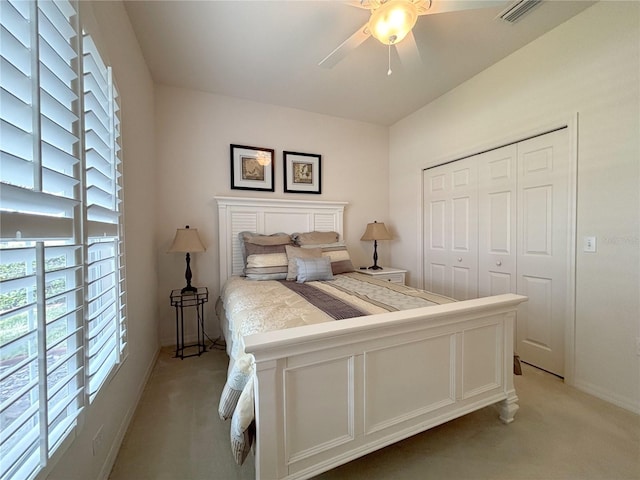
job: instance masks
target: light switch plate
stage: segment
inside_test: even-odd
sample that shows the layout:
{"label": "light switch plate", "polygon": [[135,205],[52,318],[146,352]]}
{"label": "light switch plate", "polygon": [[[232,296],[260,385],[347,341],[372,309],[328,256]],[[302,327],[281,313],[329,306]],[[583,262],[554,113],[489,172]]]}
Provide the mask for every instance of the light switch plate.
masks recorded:
{"label": "light switch plate", "polygon": [[585,236],[583,239],[583,251],[585,252],[592,253],[596,252],[596,237],[594,236]]}

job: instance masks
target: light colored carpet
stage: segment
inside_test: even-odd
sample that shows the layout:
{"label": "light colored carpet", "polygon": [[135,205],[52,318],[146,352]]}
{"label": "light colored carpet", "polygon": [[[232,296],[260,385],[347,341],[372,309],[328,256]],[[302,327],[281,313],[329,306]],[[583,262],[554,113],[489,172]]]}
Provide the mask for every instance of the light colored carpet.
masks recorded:
{"label": "light colored carpet", "polygon": [[[560,379],[523,364],[523,376],[514,377],[520,408],[512,424],[503,426],[492,406],[423,433],[320,475],[317,480],[439,479],[580,480],[640,480],[640,417],[567,386]],[[242,467],[234,464],[229,447],[229,422],[221,421],[217,414],[217,405],[226,374],[227,358],[223,351],[211,350],[199,357],[173,359],[171,349],[163,349],[122,446],[109,480],[253,480],[254,464],[251,455]]]}

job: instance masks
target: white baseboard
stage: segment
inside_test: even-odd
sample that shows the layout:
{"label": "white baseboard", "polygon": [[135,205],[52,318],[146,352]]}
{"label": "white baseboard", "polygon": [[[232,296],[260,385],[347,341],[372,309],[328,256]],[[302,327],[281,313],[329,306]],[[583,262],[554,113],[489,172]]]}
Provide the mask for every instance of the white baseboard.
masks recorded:
{"label": "white baseboard", "polygon": [[640,414],[640,400],[635,400],[627,398],[614,394],[613,393],[593,384],[577,379],[574,380],[573,386],[578,389],[589,394],[608,402],[637,414]]}

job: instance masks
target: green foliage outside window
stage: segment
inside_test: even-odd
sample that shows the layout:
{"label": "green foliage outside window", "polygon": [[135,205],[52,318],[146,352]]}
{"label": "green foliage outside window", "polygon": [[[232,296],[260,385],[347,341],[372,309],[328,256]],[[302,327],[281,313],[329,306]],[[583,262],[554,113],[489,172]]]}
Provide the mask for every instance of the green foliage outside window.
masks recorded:
{"label": "green foliage outside window", "polygon": [[[27,333],[29,329],[29,315],[26,311],[12,315],[7,315],[0,319],[0,346]],[[29,299],[28,288],[21,288],[0,293],[0,314],[25,306],[36,300],[34,298]],[[15,262],[0,265],[0,281],[8,280],[27,276],[26,262]],[[46,309],[47,319],[55,319],[66,312],[66,300],[64,296],[52,303],[48,303]],[[62,277],[48,283],[45,288],[45,297],[49,298],[65,291],[66,283]],[[63,255],[48,259],[45,263],[45,271],[50,272],[66,267],[66,257]],[[67,328],[63,321],[48,331],[48,341],[52,343],[66,335]],[[22,344],[6,350],[2,356],[2,360],[27,354],[27,344]],[[32,271],[35,271],[35,264],[32,264]]]}

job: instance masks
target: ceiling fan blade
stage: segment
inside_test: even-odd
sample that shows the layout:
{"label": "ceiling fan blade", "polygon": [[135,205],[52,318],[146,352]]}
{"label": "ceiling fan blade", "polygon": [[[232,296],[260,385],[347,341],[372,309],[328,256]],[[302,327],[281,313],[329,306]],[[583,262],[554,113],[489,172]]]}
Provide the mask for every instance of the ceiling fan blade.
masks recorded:
{"label": "ceiling fan blade", "polygon": [[330,69],[334,66],[371,36],[366,23],[351,36],[335,49],[321,61],[317,64],[322,67]]}
{"label": "ceiling fan blade", "polygon": [[434,14],[467,10],[505,6],[510,2],[506,0],[431,0],[431,6],[427,9],[419,13],[419,15],[429,15]]}
{"label": "ceiling fan blade", "polygon": [[420,68],[422,64],[422,60],[420,54],[415,38],[412,32],[409,32],[403,40],[395,45],[402,64],[405,69],[414,71]]}

